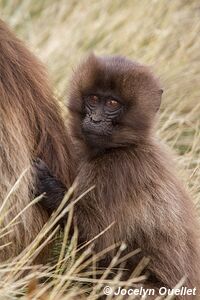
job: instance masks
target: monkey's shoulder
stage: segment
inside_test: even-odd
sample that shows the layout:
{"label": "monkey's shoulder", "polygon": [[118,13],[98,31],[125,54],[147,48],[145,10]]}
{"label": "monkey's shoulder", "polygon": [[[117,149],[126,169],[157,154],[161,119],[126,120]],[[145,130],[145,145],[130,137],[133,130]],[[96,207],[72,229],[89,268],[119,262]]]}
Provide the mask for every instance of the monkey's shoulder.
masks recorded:
{"label": "monkey's shoulder", "polygon": [[86,189],[95,186],[100,189],[104,189],[108,195],[113,186],[119,196],[125,189],[129,191],[131,186],[131,195],[138,195],[145,192],[148,195],[157,195],[159,200],[159,193],[168,194],[173,194],[174,198],[178,197],[177,194],[182,194],[181,198],[187,198],[187,195],[184,190],[180,186],[176,174],[169,166],[170,155],[168,157],[158,143],[147,147],[141,147],[139,148],[131,147],[124,149],[118,149],[108,152],[103,155],[84,162],[81,167],[78,176],[78,180],[80,184],[80,187]]}
{"label": "monkey's shoulder", "polygon": [[124,148],[118,149],[120,148],[110,150],[106,152],[102,155],[97,156],[91,159],[84,161],[80,166],[79,170],[82,170],[90,172],[98,173],[106,170],[107,174],[111,172],[115,172],[117,168],[117,170],[121,171],[123,170],[127,171],[130,169],[135,169],[148,168],[151,166],[155,168],[161,167],[163,170],[163,165],[165,165],[166,160],[169,160],[169,157],[166,156],[165,153],[159,145],[148,147],[134,147]]}

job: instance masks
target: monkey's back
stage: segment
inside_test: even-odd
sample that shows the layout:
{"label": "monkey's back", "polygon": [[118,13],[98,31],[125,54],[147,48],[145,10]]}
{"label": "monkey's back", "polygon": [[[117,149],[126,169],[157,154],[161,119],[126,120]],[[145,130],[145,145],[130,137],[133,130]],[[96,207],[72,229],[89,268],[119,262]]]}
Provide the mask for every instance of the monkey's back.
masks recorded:
{"label": "monkey's back", "polygon": [[[47,220],[49,215],[38,205],[31,206],[26,210],[24,210],[33,198],[35,180],[33,172],[31,170],[32,161],[35,157],[39,156],[45,161],[55,174],[66,186],[70,186],[73,180],[70,172],[71,160],[71,155],[69,150],[70,142],[59,109],[50,87],[47,74],[42,64],[9,29],[4,22],[0,20],[0,67],[1,71],[0,80],[0,175],[1,179],[0,186],[1,224],[1,231],[4,236],[1,240],[1,246],[11,243],[11,245],[6,246],[1,250],[0,261],[17,255],[28,245],[31,243]],[[18,180],[17,188],[12,188]]]}

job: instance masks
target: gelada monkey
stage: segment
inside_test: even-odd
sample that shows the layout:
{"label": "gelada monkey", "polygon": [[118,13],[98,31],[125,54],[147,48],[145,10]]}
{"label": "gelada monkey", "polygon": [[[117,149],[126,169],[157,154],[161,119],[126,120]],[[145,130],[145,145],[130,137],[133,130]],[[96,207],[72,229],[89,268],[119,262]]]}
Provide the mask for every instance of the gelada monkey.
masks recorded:
{"label": "gelada monkey", "polygon": [[[176,176],[172,166],[172,160],[156,137],[154,127],[156,116],[160,106],[162,91],[158,81],[147,67],[119,56],[109,57],[98,57],[91,55],[77,68],[71,81],[68,105],[71,117],[70,128],[76,147],[79,169],[77,177],[77,187],[74,199],[95,184],[95,188],[76,204],[74,210],[74,221],[78,227],[80,243],[89,241],[114,222],[114,224],[108,231],[95,241],[95,251],[98,252],[107,247],[124,241],[127,246],[126,253],[130,252],[137,248],[142,249],[142,255],[150,257],[150,261],[146,269],[149,275],[147,281],[147,285],[155,288],[164,287],[172,288],[186,275],[185,287],[192,288],[199,288],[200,270],[199,261],[198,226],[194,208],[191,200]],[[42,205],[51,213],[59,204],[64,194],[64,187],[49,174],[47,179],[47,169],[41,161],[37,166],[40,182],[40,192],[47,192],[46,198],[42,199]],[[134,256],[127,261],[126,268],[130,275],[137,263]],[[108,253],[100,266],[106,267],[111,258]]]}
{"label": "gelada monkey", "polygon": [[[10,226],[8,225],[13,219],[19,213],[28,205],[33,198],[35,179],[30,167],[34,157],[40,157],[67,188],[72,184],[72,163],[70,149],[70,140],[67,133],[57,104],[52,91],[49,85],[47,74],[40,62],[10,30],[4,22],[0,20],[0,179],[0,209],[1,215],[0,228],[0,262],[12,257],[20,253],[24,248],[32,242],[48,218],[46,211],[40,205],[34,205],[28,209],[16,219],[15,225]],[[15,191],[11,192],[12,188],[25,170],[27,170],[24,175]]]}

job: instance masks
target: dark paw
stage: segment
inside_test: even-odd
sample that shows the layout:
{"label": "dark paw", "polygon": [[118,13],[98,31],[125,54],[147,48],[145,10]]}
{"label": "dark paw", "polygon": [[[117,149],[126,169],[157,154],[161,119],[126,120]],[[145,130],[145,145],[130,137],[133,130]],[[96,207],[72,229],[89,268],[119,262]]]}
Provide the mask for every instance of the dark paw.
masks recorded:
{"label": "dark paw", "polygon": [[52,175],[48,167],[45,162],[38,158],[36,159],[35,159],[33,163],[33,167],[35,174],[35,197],[40,196],[38,195],[44,194],[44,196],[41,200],[40,203],[42,207],[46,209],[46,210],[50,215],[59,206],[64,196],[66,191],[66,187],[55,177]]}
{"label": "dark paw", "polygon": [[48,183],[52,177],[51,173],[48,167],[44,161],[39,158],[36,158],[33,162],[33,170],[35,174],[35,196],[38,196],[48,191]]}
{"label": "dark paw", "polygon": [[36,158],[33,162],[33,168],[34,168],[37,175],[38,176],[42,178],[47,176],[51,176],[51,173],[48,167],[44,161],[39,158]]}

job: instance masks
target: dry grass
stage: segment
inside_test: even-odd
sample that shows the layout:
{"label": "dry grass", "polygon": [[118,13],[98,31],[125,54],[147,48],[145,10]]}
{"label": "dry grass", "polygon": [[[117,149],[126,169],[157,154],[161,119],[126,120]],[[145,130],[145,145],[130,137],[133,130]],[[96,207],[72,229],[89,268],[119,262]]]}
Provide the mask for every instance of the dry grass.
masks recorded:
{"label": "dry grass", "polygon": [[[18,34],[48,66],[53,81],[59,98],[64,101],[66,86],[73,67],[77,64],[81,57],[90,51],[94,51],[98,54],[122,54],[146,64],[151,65],[160,78],[164,88],[164,93],[161,116],[158,131],[163,140],[167,142],[177,153],[177,162],[180,168],[180,175],[187,184],[198,208],[199,204],[200,192],[200,92],[199,84],[200,80],[200,5],[198,0],[182,0],[170,1],[166,0],[138,1],[134,0],[114,1],[110,0],[104,1],[48,0],[41,1],[21,0],[0,0],[1,17],[5,20],[15,29]],[[32,276],[41,277],[45,274],[54,279],[44,286],[44,290],[49,286],[55,287],[51,293],[51,299],[61,298],[62,293],[67,289],[69,295],[64,298],[69,300],[78,288],[79,279],[77,275],[77,270],[81,262],[76,260],[72,253],[70,268],[62,274],[62,262],[56,272],[49,267],[39,268],[22,279],[15,275],[17,269],[16,265],[1,267],[0,272],[0,299],[16,299],[17,295],[23,295],[25,286]],[[76,242],[75,237],[70,248],[74,249]],[[75,287],[71,288],[72,279],[76,282]],[[90,299],[95,299],[96,289]],[[10,275],[5,279],[6,272]]]}

